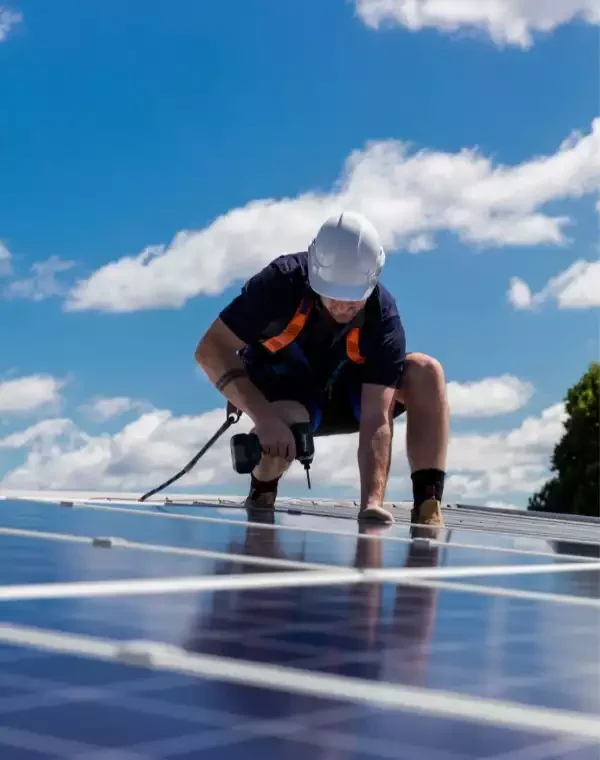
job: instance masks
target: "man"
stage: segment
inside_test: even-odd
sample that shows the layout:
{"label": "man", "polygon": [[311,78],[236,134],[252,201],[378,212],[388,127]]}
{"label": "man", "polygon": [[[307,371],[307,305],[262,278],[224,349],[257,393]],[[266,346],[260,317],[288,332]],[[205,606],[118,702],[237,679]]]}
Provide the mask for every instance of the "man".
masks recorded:
{"label": "man", "polygon": [[252,277],[208,329],[196,348],[196,360],[223,395],[252,419],[264,456],[252,474],[246,507],[274,508],[279,480],[295,457],[295,443],[288,424],[311,421],[316,436],[359,431],[358,460],[361,488],[359,520],[393,522],[393,517],[383,506],[390,465],[394,419],[407,411],[407,452],[412,478],[414,502],[411,518],[414,524],[443,526],[441,507],[448,437],[448,409],[444,374],[439,362],[423,354],[406,353],[405,332],[392,294],[378,281],[386,258],[376,230],[364,216],[349,211],[327,219],[306,252],[282,255]]}

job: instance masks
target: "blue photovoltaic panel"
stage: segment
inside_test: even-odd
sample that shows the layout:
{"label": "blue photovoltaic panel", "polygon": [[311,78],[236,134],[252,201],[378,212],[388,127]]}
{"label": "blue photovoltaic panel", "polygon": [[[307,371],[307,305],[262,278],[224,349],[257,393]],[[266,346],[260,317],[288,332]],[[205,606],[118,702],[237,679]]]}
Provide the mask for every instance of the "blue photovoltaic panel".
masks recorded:
{"label": "blue photovoltaic panel", "polygon": [[[145,758],[305,758],[308,752],[315,760],[424,757],[440,760],[472,758],[597,760],[600,749],[591,718],[600,712],[600,612],[597,569],[549,573],[547,567],[595,561],[599,527],[590,522],[587,544],[581,542],[581,525],[524,519],[521,535],[516,529],[520,515],[499,516],[497,531],[490,515],[448,510],[448,529],[438,532],[438,542],[412,541],[405,513],[398,510],[398,522],[391,530],[359,529],[355,521],[313,514],[277,512],[274,524],[252,523],[240,508],[149,506],[111,502],[72,508],[29,501],[3,501],[0,538],[1,587],[31,588],[31,584],[88,582],[156,580],[194,576],[260,578],[261,588],[88,595],[43,599],[2,598],[0,624],[10,623],[0,647],[0,758],[76,758],[134,760]],[[207,654],[223,664],[221,677],[98,660],[103,643],[146,640],[177,646],[184,661],[205,663]],[[353,571],[347,582],[285,587],[269,585],[272,573],[314,573],[313,564]],[[356,583],[355,570],[427,570],[422,586],[405,579]],[[250,673],[244,682],[232,682],[225,671],[231,662],[252,666],[257,678],[280,667],[281,680],[261,687]],[[363,694],[327,694],[327,683],[340,676],[365,685]],[[7,642],[12,630],[27,637],[32,628],[48,638],[43,644]],[[101,535],[155,547],[97,546],[90,540]],[[485,575],[490,566],[537,568],[530,574]],[[390,685],[397,707],[383,707],[375,685]],[[516,726],[505,703],[521,704],[524,713]],[[292,677],[297,672],[314,677],[303,692]],[[455,577],[452,570],[481,567],[481,575]],[[438,704],[427,698],[428,689],[450,694]],[[578,732],[567,721],[582,715],[585,730]],[[550,710],[562,711],[542,728]],[[176,554],[167,548],[188,550],[190,554]],[[410,702],[415,688],[421,703]]]}

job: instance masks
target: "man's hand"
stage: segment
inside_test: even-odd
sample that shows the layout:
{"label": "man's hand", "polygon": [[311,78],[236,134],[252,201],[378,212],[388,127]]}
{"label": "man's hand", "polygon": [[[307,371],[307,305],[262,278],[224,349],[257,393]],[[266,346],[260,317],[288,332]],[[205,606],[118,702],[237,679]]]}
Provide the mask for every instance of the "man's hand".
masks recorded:
{"label": "man's hand", "polygon": [[382,504],[374,503],[372,504],[368,504],[359,510],[358,519],[360,521],[379,523],[393,523],[394,519],[392,514],[380,505]]}
{"label": "man's hand", "polygon": [[270,414],[262,416],[256,420],[254,430],[259,439],[262,450],[267,456],[282,458],[290,462],[294,460],[296,456],[296,446],[294,436],[290,427],[282,418],[275,414]]}

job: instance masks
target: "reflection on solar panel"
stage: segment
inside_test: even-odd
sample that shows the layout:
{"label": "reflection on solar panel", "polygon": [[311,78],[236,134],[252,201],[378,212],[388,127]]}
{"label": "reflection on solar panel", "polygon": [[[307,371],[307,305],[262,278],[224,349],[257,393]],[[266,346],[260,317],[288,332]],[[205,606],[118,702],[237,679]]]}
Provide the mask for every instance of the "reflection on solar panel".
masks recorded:
{"label": "reflection on solar panel", "polygon": [[446,529],[433,532],[408,526],[408,505],[395,505],[396,524],[387,528],[357,526],[355,504],[282,499],[275,516],[247,515],[240,502],[213,498],[157,498],[142,505],[125,497],[35,496],[0,501],[0,758],[8,760],[188,760],[295,759],[328,760],[457,760],[461,758],[505,760],[597,760],[600,755],[600,522],[455,506],[445,508]]}

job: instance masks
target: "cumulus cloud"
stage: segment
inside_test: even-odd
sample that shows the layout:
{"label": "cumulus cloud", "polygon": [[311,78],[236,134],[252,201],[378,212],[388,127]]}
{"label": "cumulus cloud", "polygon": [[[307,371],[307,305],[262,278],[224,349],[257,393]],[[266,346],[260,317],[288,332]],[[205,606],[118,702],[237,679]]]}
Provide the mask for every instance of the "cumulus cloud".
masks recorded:
{"label": "cumulus cloud", "polygon": [[448,468],[450,475],[448,482],[448,492],[462,498],[478,498],[516,492],[530,492],[538,488],[548,476],[547,469],[553,448],[564,432],[565,409],[561,402],[544,410],[539,417],[528,416],[517,428],[485,435],[465,434],[453,436],[449,447]]}
{"label": "cumulus cloud", "polygon": [[490,417],[516,411],[528,403],[534,392],[534,388],[532,384],[511,375],[506,375],[498,377],[492,377],[469,383],[448,382],[448,397],[452,415],[463,417]]}
{"label": "cumulus cloud", "polygon": [[456,32],[460,30],[475,31],[485,34],[498,46],[511,45],[526,49],[533,47],[535,33],[548,33],[576,19],[595,25],[600,24],[600,6],[597,0],[355,0],[358,15],[367,26],[376,29],[386,24],[395,24],[413,31],[429,28],[435,28],[444,32]]}
{"label": "cumulus cloud", "polygon": [[15,280],[4,289],[4,298],[37,301],[45,300],[50,297],[64,295],[66,291],[65,286],[59,282],[56,275],[61,272],[67,271],[74,266],[75,262],[62,260],[58,257],[54,256],[46,260],[32,264],[30,268],[31,276],[26,278]]}
{"label": "cumulus cloud", "polygon": [[517,277],[512,277],[509,284],[508,299],[514,308],[521,310],[538,308],[550,300],[555,300],[559,309],[584,309],[596,307],[600,307],[600,261],[593,262],[578,260],[565,270],[550,279],[544,287],[537,293],[533,294],[529,286],[521,279]]}
{"label": "cumulus cloud", "polygon": [[543,212],[546,203],[593,193],[600,184],[600,119],[596,119],[588,135],[572,134],[552,155],[540,156],[513,166],[499,165],[473,148],[454,153],[413,149],[407,144],[392,140],[370,143],[348,156],[340,176],[328,193],[307,192],[294,198],[255,200],[240,208],[232,209],[201,230],[179,232],[168,246],[153,246],[111,262],[75,284],[66,298],[65,308],[70,311],[93,310],[115,312],[127,312],[155,308],[178,308],[199,294],[216,295],[235,282],[246,279],[273,258],[286,251],[305,250],[319,226],[328,215],[350,207],[366,213],[376,225],[388,250],[419,252],[435,247],[437,233],[451,231],[466,245],[485,246],[564,244],[568,218]]}
{"label": "cumulus cloud", "polygon": [[6,6],[0,5],[0,43],[5,41],[9,34],[15,26],[21,22],[23,18],[22,14],[12,10]]}
{"label": "cumulus cloud", "polygon": [[150,410],[150,405],[140,400],[124,396],[119,397],[97,397],[91,400],[88,404],[82,405],[81,409],[92,421],[99,422],[103,422],[120,416],[128,412],[135,411]]}
{"label": "cumulus cloud", "polygon": [[[56,435],[35,439],[23,465],[7,475],[0,483],[5,488],[94,489],[130,490],[149,487],[168,477],[180,469],[214,432],[225,419],[224,410],[216,410],[194,417],[175,417],[167,410],[155,410],[142,415],[113,435],[105,434],[93,436],[82,432],[64,441],[62,427],[57,426]],[[227,441],[224,437],[206,455],[186,478],[186,486],[225,482],[234,473],[231,467]],[[237,427],[238,432],[251,427],[244,417]]]}
{"label": "cumulus cloud", "polygon": [[60,399],[60,391],[65,381],[46,374],[37,374],[4,381],[0,381],[0,413],[13,413],[30,412],[45,407],[56,405]]}
{"label": "cumulus cloud", "polygon": [[[27,455],[22,465],[6,475],[0,484],[5,489],[26,489],[144,491],[173,475],[188,461],[224,421],[224,408],[219,408],[201,415],[177,417],[167,410],[155,410],[145,413],[113,435],[88,435],[68,420],[50,420],[8,437],[0,445],[7,447],[27,447]],[[552,448],[562,433],[563,407],[560,403],[546,410],[538,417],[528,417],[516,428],[489,434],[454,434],[451,438],[449,456],[447,498],[489,499],[499,501],[502,494],[531,491],[545,479]],[[312,475],[315,491],[330,487],[341,488],[357,498],[359,481],[356,459],[358,435],[347,435],[317,439]],[[246,489],[247,479],[233,472],[229,448],[229,434],[225,434],[177,485],[187,490],[229,485],[238,493]],[[405,442],[406,422],[400,419],[395,426],[393,463],[388,494],[390,498],[410,498],[411,489]],[[305,472],[295,462],[282,484],[282,490],[305,482]],[[247,432],[252,424],[244,415],[232,432]]]}
{"label": "cumulus cloud", "polygon": [[59,439],[69,433],[73,433],[78,434],[77,427],[71,419],[61,418],[49,418],[41,421],[33,425],[22,431],[17,432],[0,439],[0,448],[13,449],[19,449],[36,445],[40,443],[44,445],[53,444]]}

